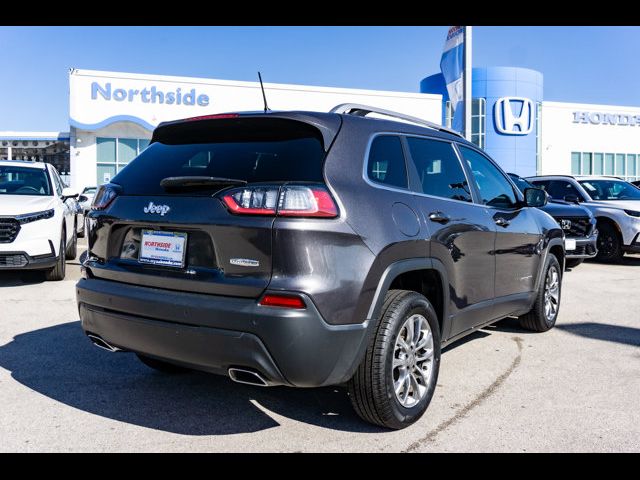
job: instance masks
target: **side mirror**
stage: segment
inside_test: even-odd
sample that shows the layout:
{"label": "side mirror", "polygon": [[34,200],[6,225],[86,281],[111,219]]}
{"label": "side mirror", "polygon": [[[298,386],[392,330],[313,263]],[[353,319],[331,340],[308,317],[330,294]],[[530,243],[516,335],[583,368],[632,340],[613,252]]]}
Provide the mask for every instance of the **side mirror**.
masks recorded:
{"label": "side mirror", "polygon": [[581,201],[580,200],[578,196],[574,194],[569,194],[564,196],[564,201],[577,204]]}
{"label": "side mirror", "polygon": [[81,202],[86,202],[88,199],[88,197],[84,195],[80,195],[78,198],[78,201]]}
{"label": "side mirror", "polygon": [[67,200],[69,198],[76,198],[80,195],[79,194],[78,192],[68,187],[63,189],[62,194],[61,196],[63,201]]}
{"label": "side mirror", "polygon": [[524,191],[525,202],[526,206],[531,207],[537,207],[537,208],[545,206],[548,202],[548,194],[544,190],[537,188],[526,188]]}

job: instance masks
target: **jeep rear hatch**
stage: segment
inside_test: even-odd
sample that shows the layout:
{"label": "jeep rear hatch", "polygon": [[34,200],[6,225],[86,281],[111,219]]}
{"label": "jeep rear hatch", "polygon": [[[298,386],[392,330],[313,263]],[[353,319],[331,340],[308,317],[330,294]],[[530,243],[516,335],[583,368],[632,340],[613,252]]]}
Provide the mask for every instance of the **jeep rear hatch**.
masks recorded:
{"label": "jeep rear hatch", "polygon": [[95,276],[125,282],[176,290],[257,298],[267,286],[271,277],[272,227],[276,215],[336,217],[337,209],[324,183],[323,172],[326,133],[308,122],[266,115],[198,119],[167,124],[156,128],[151,144],[96,195],[94,218],[98,217],[95,239],[90,239],[91,254],[99,259],[90,269]]}

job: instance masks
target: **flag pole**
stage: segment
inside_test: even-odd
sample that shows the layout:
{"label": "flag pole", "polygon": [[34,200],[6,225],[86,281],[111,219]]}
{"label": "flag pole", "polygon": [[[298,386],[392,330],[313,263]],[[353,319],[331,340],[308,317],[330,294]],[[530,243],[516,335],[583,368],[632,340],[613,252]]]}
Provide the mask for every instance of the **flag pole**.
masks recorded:
{"label": "flag pole", "polygon": [[472,26],[464,26],[464,67],[463,82],[464,114],[464,135],[467,140],[471,141],[472,133],[471,117],[472,113],[472,30]]}

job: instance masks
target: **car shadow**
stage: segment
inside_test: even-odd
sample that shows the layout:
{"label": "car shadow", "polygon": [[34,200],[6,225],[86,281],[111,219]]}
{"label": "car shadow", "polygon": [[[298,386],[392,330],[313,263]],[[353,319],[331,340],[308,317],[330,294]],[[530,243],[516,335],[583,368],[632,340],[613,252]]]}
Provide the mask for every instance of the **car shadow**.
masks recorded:
{"label": "car shadow", "polygon": [[18,286],[38,284],[45,282],[45,276],[42,271],[34,270],[24,270],[22,271],[8,271],[0,272],[0,287]]}
{"label": "car shadow", "polygon": [[72,407],[104,417],[149,428],[186,435],[222,435],[260,431],[278,426],[279,422],[262,409],[267,410],[287,418],[330,429],[354,432],[385,432],[386,430],[368,424],[357,417],[343,388],[333,387],[310,389],[299,389],[283,387],[262,388],[234,383],[226,377],[198,372],[170,375],[157,372],[146,367],[131,353],[108,353],[95,348],[85,336],[78,320],[17,335],[13,340],[0,348],[0,366],[10,371],[13,379],[35,391]]}
{"label": "car shadow", "polygon": [[574,323],[570,324],[556,325],[556,328],[578,336],[616,343],[640,347],[640,328],[622,326],[592,322],[582,322],[580,323]]}
{"label": "car shadow", "polygon": [[590,263],[594,263],[604,265],[629,266],[634,267],[640,266],[640,256],[636,255],[626,255],[618,261],[613,263],[602,262],[595,259],[587,259],[586,262]]}

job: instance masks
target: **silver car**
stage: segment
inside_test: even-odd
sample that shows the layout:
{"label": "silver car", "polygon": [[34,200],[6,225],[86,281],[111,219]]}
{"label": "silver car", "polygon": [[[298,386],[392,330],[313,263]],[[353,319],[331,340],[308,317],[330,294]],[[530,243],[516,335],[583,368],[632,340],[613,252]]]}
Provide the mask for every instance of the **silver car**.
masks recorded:
{"label": "silver car", "polygon": [[550,175],[526,178],[535,185],[544,188],[552,198],[578,203],[592,211],[597,220],[597,228],[599,232],[597,245],[598,249],[597,259],[608,261],[615,261],[621,259],[625,253],[640,253],[640,190],[630,183],[616,177],[604,176],[575,176]]}

